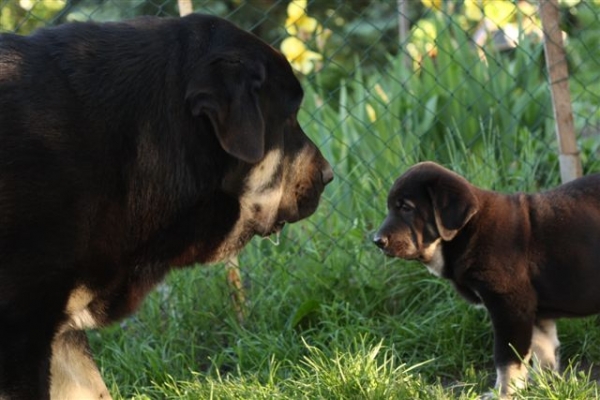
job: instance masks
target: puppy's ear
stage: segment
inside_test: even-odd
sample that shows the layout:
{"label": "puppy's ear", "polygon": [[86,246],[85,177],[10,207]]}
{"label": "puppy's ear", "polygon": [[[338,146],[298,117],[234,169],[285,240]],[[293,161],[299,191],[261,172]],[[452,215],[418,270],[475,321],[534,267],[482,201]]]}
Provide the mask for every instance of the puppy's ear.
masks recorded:
{"label": "puppy's ear", "polygon": [[465,180],[458,176],[448,176],[440,179],[434,184],[428,187],[429,194],[432,200],[436,225],[442,239],[446,241],[453,239],[456,235],[466,224],[478,210],[479,206],[478,199],[472,191],[472,186]]}
{"label": "puppy's ear", "polygon": [[186,93],[186,100],[192,114],[196,117],[205,115],[210,121],[222,148],[231,155],[243,161],[254,164],[264,157],[265,135],[265,125],[260,104],[259,91],[265,80],[265,69],[263,65],[255,62],[243,61],[238,58],[219,56],[198,67],[194,76],[188,85]]}

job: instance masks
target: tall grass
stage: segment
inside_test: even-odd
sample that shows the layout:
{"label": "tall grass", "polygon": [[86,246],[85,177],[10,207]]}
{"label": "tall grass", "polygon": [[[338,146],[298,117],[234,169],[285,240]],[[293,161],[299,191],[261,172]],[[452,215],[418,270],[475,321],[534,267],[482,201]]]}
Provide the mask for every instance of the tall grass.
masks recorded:
{"label": "tall grass", "polygon": [[[506,57],[481,59],[466,40],[458,34],[439,41],[437,59],[425,60],[417,72],[405,69],[401,57],[390,59],[390,69],[364,77],[359,68],[353,80],[343,82],[334,99],[307,83],[306,99],[300,122],[333,165],[337,178],[327,189],[318,212],[308,220],[286,228],[280,244],[258,239],[240,255],[245,278],[246,314],[243,322],[239,322],[222,265],[201,267],[173,273],[134,317],[110,328],[89,333],[93,348],[115,398],[162,399],[474,399],[493,385],[492,334],[486,311],[467,306],[445,281],[433,277],[419,264],[385,258],[369,241],[384,215],[387,192],[395,177],[411,164],[425,159],[438,160],[482,187],[503,191],[538,190],[558,183],[558,170],[551,132],[549,100],[535,55],[529,58],[518,52]],[[559,323],[563,364],[568,365],[565,375],[533,372],[530,387],[516,398],[590,399],[599,397],[592,365],[600,361],[600,331],[597,317]],[[369,115],[368,103],[376,115]]]}

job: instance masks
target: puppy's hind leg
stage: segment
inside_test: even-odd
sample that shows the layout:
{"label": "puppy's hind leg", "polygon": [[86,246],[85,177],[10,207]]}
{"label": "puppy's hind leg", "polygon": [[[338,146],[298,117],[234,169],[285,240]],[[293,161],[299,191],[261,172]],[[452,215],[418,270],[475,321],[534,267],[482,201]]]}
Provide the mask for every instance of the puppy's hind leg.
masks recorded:
{"label": "puppy's hind leg", "polygon": [[52,400],[110,400],[111,396],[90,353],[88,340],[85,332],[80,330],[69,330],[59,333],[55,338],[52,345],[51,372],[51,387],[50,394]]}
{"label": "puppy's hind leg", "polygon": [[550,369],[555,371],[559,369],[559,356],[558,351],[560,344],[557,334],[556,321],[549,319],[536,320],[533,330],[532,345],[534,365],[541,370],[542,369]]}

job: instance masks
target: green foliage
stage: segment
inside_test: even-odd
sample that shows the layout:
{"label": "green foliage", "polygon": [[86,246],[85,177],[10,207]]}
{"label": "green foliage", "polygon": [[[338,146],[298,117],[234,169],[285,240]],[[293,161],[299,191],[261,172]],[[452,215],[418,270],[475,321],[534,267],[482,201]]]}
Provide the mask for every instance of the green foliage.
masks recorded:
{"label": "green foliage", "polygon": [[572,77],[569,81],[571,92],[575,129],[579,136],[579,144],[585,172],[599,171],[600,167],[599,153],[600,143],[600,83],[597,72],[600,68],[600,61],[595,57],[590,57],[594,50],[600,46],[600,22],[596,16],[600,14],[600,3],[596,1],[576,1],[573,7],[564,7],[564,28],[569,34],[566,43],[566,49],[568,60],[568,67]]}
{"label": "green foliage", "polygon": [[[558,169],[550,100],[544,73],[541,44],[523,37],[518,48],[504,54],[475,47],[459,16],[430,15],[429,20],[439,34],[435,38],[435,52],[415,62],[397,51],[395,27],[387,22],[397,2],[357,1],[348,8],[334,2],[309,2],[309,12],[336,32],[328,42],[330,63],[321,72],[304,80],[305,101],[299,117],[303,127],[331,162],[337,177],[327,189],[318,212],[306,221],[286,227],[279,245],[258,238],[240,256],[245,279],[246,313],[244,322],[239,324],[222,265],[174,272],[146,301],[139,313],[121,324],[89,334],[96,355],[114,398],[155,399],[474,399],[493,385],[492,334],[487,314],[461,301],[447,282],[430,276],[421,265],[386,258],[371,244],[371,236],[385,215],[387,193],[394,179],[409,166],[421,160],[437,160],[480,186],[501,191],[534,191],[558,184]],[[597,3],[580,1],[572,10],[574,21],[569,51],[576,128],[583,131],[580,140],[585,171],[599,171],[598,92],[597,66],[587,61],[598,40]],[[598,389],[589,365],[600,362],[600,334],[597,317],[559,323],[563,364],[569,365],[563,375],[533,371],[530,386],[515,398],[596,398]],[[176,2],[78,0],[41,19],[115,19],[141,14],[177,15]],[[268,14],[268,21],[253,28],[272,43],[282,37],[285,8],[270,0],[251,4],[235,1],[193,2],[196,9],[228,17],[247,28]],[[17,25],[29,18],[17,2],[0,2],[3,21],[10,9],[11,26],[3,23],[2,29],[26,32],[44,21],[32,19],[31,25]],[[411,2],[410,17],[420,19],[421,2]]]}
{"label": "green foliage", "polygon": [[[327,189],[318,212],[309,220],[287,227],[279,244],[257,239],[240,256],[246,279],[247,315],[243,324],[238,323],[221,265],[172,273],[164,286],[151,295],[140,312],[122,325],[90,335],[101,365],[117,398],[322,399],[474,399],[493,385],[492,334],[487,314],[462,302],[447,282],[432,277],[418,264],[384,258],[369,241],[385,213],[386,194],[393,181],[407,166],[424,159],[438,160],[483,187],[504,191],[535,190],[553,185],[558,181],[549,99],[541,67],[540,47],[531,42],[527,51],[518,48],[511,54],[489,54],[482,59],[460,33],[439,39],[437,57],[423,60],[416,74],[401,56],[389,56],[387,67],[375,73],[363,71],[357,60],[353,78],[342,81],[333,102],[316,75],[313,81],[305,81],[305,104],[299,117],[304,128],[335,167],[336,179]],[[575,358],[587,364],[600,361],[596,320],[591,318],[560,325],[563,359]],[[535,375],[524,396],[542,398],[552,390],[579,400],[596,393],[593,380],[576,369],[562,377],[549,374]],[[452,19],[440,19],[436,23],[453,27]],[[590,144],[589,157],[596,151]]]}
{"label": "green foliage", "polygon": [[561,400],[565,399],[576,400],[581,400],[598,399],[600,394],[598,386],[591,374],[591,371],[581,370],[579,366],[570,362],[561,375],[550,371],[542,371],[531,368],[530,371],[531,382],[526,389],[516,395],[514,400]]}
{"label": "green foliage", "polygon": [[[436,57],[425,57],[416,72],[406,66],[406,61],[402,55],[390,59],[389,67],[383,73],[364,75],[357,64],[355,78],[351,81],[342,83],[336,110],[322,110],[328,106],[321,106],[312,118],[321,122],[319,131],[326,122],[338,118],[331,135],[335,138],[327,143],[338,148],[330,150],[336,161],[337,169],[369,179],[363,171],[355,172],[355,168],[363,168],[380,176],[381,171],[396,171],[400,164],[409,165],[418,160],[434,159],[446,164],[452,161],[452,146],[443,146],[459,137],[465,147],[467,159],[513,165],[513,169],[520,169],[522,163],[521,150],[552,152],[553,129],[550,96],[542,71],[541,44],[526,41],[510,55],[478,53],[472,46],[470,40],[461,29],[454,29],[455,24],[451,17],[440,17],[437,22],[448,34],[439,37],[436,43],[438,51]],[[371,106],[377,117],[371,122],[364,105]],[[541,175],[536,177],[541,185],[545,185],[550,177]],[[385,100],[376,92],[377,87],[385,93]],[[496,142],[486,144],[486,139]],[[548,165],[556,160],[548,159]]]}
{"label": "green foliage", "polygon": [[37,28],[45,26],[56,18],[60,17],[67,3],[66,0],[12,0],[14,1],[0,2],[0,33],[7,32],[28,33]]}

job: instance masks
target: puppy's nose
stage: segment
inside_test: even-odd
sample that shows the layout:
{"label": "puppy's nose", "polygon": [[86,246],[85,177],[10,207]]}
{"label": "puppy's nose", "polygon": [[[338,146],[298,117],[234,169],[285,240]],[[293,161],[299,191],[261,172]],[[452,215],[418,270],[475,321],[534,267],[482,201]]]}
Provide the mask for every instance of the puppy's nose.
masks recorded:
{"label": "puppy's nose", "polygon": [[324,185],[326,185],[332,181],[334,177],[334,174],[332,169],[330,165],[327,163],[325,167],[321,170],[321,178]]}
{"label": "puppy's nose", "polygon": [[388,243],[388,238],[385,236],[381,236],[383,235],[376,234],[373,239],[374,244],[378,246],[379,248],[384,249],[387,247]]}

